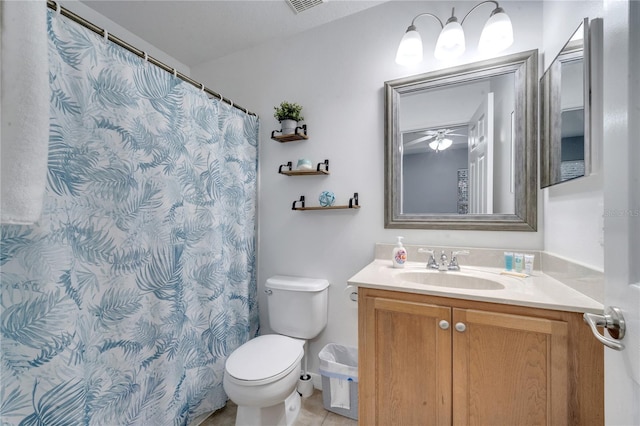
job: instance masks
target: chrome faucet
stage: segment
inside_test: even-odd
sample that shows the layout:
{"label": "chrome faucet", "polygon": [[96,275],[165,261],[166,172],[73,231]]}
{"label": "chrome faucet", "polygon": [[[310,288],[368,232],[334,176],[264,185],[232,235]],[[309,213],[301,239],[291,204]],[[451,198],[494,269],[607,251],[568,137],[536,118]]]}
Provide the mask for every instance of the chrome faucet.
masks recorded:
{"label": "chrome faucet", "polygon": [[440,257],[440,262],[436,261],[435,254],[434,250],[420,248],[418,251],[420,253],[425,253],[429,255],[429,258],[426,265],[427,269],[436,269],[440,271],[447,271],[447,257],[444,251],[442,251]]}
{"label": "chrome faucet", "polygon": [[461,250],[459,251],[452,251],[451,254],[451,258],[450,262],[448,266],[448,270],[452,270],[459,271],[460,269],[457,258],[460,255],[468,255],[469,251],[465,250]]}
{"label": "chrome faucet", "polygon": [[440,271],[445,271],[449,270],[449,268],[447,262],[447,257],[444,250],[442,250],[440,256],[440,261],[437,269]]}
{"label": "chrome faucet", "polygon": [[443,272],[452,270],[455,271],[459,271],[460,268],[457,257],[461,255],[467,255],[470,253],[466,250],[454,251],[451,252],[451,260],[447,262],[448,258],[444,250],[442,250],[438,261],[436,260],[435,255],[435,251],[421,248],[417,250],[420,253],[425,253],[429,255],[429,258],[426,265],[427,269],[436,269]]}
{"label": "chrome faucet", "polygon": [[429,258],[427,262],[426,267],[429,269],[438,269],[438,264],[435,259],[435,257],[434,250],[419,248],[417,253],[425,253],[429,255]]}

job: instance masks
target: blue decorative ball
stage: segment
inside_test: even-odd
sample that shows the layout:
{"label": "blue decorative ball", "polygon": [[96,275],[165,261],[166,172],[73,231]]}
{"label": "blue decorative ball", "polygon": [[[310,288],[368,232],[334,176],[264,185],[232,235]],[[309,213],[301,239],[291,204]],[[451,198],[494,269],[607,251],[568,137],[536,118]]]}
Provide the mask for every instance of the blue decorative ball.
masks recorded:
{"label": "blue decorative ball", "polygon": [[335,196],[333,192],[329,191],[324,191],[320,194],[319,198],[319,202],[322,207],[326,207],[331,206],[334,204],[335,200]]}

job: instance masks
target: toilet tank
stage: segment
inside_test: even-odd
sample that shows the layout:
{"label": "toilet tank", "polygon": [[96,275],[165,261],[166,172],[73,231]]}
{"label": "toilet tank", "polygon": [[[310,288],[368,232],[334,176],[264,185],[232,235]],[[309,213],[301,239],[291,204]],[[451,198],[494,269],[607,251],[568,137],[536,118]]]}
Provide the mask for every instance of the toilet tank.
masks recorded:
{"label": "toilet tank", "polygon": [[267,296],[268,317],[271,329],[276,333],[303,339],[310,339],[315,337],[326,327],[328,316],[328,293],[329,281],[321,279],[287,276],[275,276],[268,279],[265,284]]}

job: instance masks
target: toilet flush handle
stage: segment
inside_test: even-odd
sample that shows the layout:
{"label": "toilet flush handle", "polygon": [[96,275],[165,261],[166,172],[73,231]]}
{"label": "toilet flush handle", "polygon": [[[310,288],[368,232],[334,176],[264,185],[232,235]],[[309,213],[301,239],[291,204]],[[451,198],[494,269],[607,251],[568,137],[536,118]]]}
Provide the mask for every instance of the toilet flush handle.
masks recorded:
{"label": "toilet flush handle", "polygon": [[264,292],[268,295],[272,295],[273,291],[270,289],[265,289]]}

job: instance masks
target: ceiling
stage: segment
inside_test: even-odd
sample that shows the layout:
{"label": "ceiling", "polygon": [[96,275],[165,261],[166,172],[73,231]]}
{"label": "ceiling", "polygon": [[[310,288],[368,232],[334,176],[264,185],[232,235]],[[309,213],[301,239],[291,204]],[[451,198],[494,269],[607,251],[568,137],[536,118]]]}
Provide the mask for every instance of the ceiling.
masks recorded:
{"label": "ceiling", "polygon": [[184,0],[163,1],[149,0],[82,0],[83,3],[183,63],[190,67],[246,49],[277,38],[289,37],[309,29],[361,11],[382,3],[388,0],[325,0],[325,3],[296,14],[291,6],[284,0],[202,0],[198,1]]}

